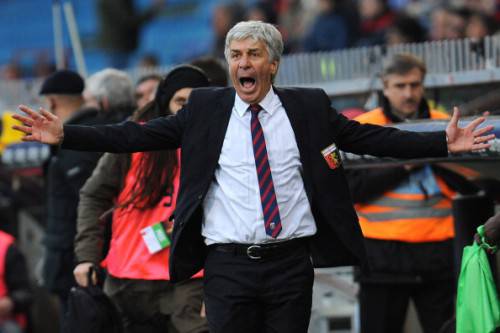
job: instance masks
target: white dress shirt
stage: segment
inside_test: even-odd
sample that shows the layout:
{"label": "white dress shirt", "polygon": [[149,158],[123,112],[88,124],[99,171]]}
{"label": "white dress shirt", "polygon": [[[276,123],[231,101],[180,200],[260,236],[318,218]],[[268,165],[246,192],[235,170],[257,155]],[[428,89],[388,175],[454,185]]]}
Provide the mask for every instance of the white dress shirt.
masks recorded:
{"label": "white dress shirt", "polygon": [[247,109],[249,105],[236,96],[215,174],[203,204],[204,216],[202,231],[206,244],[223,243],[262,243],[287,240],[293,238],[310,236],[316,233],[316,226],[306,194],[301,173],[302,165],[294,133],[285,110],[272,88],[259,104],[263,108],[258,117],[263,129],[282,225],[282,230],[276,239],[266,235],[253,149],[250,126],[252,113]]}

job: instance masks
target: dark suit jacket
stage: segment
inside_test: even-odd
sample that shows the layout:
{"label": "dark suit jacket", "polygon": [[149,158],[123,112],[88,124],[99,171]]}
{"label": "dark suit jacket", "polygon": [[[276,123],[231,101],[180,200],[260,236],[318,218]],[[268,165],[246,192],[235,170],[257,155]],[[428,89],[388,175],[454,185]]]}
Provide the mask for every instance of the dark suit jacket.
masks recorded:
{"label": "dark suit jacket", "polygon": [[[334,142],[341,150],[355,153],[406,158],[447,156],[445,132],[413,133],[372,125],[361,125],[338,114],[331,108],[329,98],[322,90],[316,89],[275,88],[290,120],[297,142],[303,169],[302,175],[306,191],[317,226],[318,232],[312,239],[310,247],[314,264],[318,267],[349,265],[364,263],[365,255],[361,232],[342,167],[333,170],[329,168],[320,151]],[[170,274],[172,281],[187,279],[204,266],[206,247],[200,232],[203,214],[202,203],[213,179],[234,102],[235,92],[233,88],[204,88],[194,90],[186,107],[175,116],[153,120],[144,125],[129,122],[116,126],[85,127],[65,126],[63,148],[118,152],[129,152],[182,147],[181,182],[177,204],[170,260]]]}

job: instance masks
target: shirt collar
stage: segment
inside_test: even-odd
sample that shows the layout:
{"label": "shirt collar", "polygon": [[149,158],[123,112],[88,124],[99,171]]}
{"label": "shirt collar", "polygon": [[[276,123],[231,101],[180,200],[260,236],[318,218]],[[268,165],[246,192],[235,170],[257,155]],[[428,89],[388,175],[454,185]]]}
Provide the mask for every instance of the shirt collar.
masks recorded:
{"label": "shirt collar", "polygon": [[[278,96],[275,93],[272,86],[264,98],[259,104],[263,110],[271,115],[274,113],[277,108],[281,106],[281,103]],[[239,116],[242,117],[248,109],[248,107],[251,105],[243,101],[236,93],[234,106]]]}

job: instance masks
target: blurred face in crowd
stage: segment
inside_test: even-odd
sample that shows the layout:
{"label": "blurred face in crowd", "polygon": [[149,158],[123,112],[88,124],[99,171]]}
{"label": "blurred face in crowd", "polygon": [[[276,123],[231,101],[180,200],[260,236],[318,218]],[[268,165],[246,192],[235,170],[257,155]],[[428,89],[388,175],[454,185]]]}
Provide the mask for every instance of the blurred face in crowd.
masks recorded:
{"label": "blurred face in crowd", "polygon": [[369,19],[377,17],[379,14],[383,13],[384,9],[384,5],[382,1],[383,0],[360,0],[359,5],[359,10],[360,14],[363,19]]}
{"label": "blurred face in crowd", "polygon": [[138,109],[139,108],[141,108],[149,102],[153,100],[155,95],[156,90],[159,83],[159,81],[155,79],[149,79],[138,84],[135,90],[135,96]]}
{"label": "blurred face in crowd", "polygon": [[481,17],[482,16],[474,15],[469,18],[466,29],[466,36],[467,38],[478,39],[486,37],[489,34],[489,30],[486,24]]}
{"label": "blurred face in crowd", "polygon": [[446,21],[444,33],[444,39],[455,39],[464,38],[466,25],[467,23],[465,18],[455,13],[447,12],[446,15]]}
{"label": "blurred face in crowd", "polygon": [[257,21],[268,22],[268,18],[265,12],[264,13],[261,9],[254,7],[255,8],[251,8],[247,13],[245,19],[251,21]]}
{"label": "blurred face in crowd", "polygon": [[495,12],[495,10],[496,0],[465,0],[463,4],[465,8],[485,14],[490,14]]}
{"label": "blurred face in crowd", "polygon": [[177,90],[172,98],[170,99],[169,106],[170,111],[175,114],[176,113],[186,104],[190,94],[192,90],[192,88],[184,88]]}
{"label": "blurred face in crowd", "polygon": [[397,45],[403,43],[407,43],[409,42],[405,36],[401,34],[398,30],[394,29],[389,29],[386,34],[385,38],[386,40],[386,44],[389,46]]}
{"label": "blurred face in crowd", "polygon": [[212,20],[212,24],[214,33],[218,36],[225,36],[229,30],[231,26],[232,18],[232,14],[228,8],[224,6],[220,6],[214,9]]}
{"label": "blurred face in crowd", "polygon": [[102,111],[106,111],[108,109],[109,103],[108,105],[108,100],[105,98],[98,98],[86,90],[84,90],[83,95],[85,102],[86,106],[89,107],[93,107],[98,109]]}
{"label": "blurred face in crowd", "polygon": [[330,0],[319,0],[318,3],[319,11],[323,13],[327,13],[333,10],[334,6],[334,1]]}
{"label": "blurred face in crowd", "polygon": [[397,115],[403,118],[408,118],[415,114],[418,110],[419,105],[424,95],[423,78],[424,80],[423,74],[420,69],[415,68],[402,75],[398,74],[389,74],[383,79],[384,87],[383,92],[385,97],[388,99],[392,109]]}
{"label": "blurred face in crowd", "polygon": [[239,97],[248,104],[258,103],[263,99],[268,92],[272,84],[272,78],[277,73],[278,65],[278,61],[270,61],[270,56],[264,42],[248,38],[243,40],[233,40],[229,46],[229,57],[228,62],[231,80]]}
{"label": "blurred face in crowd", "polygon": [[446,11],[442,9],[436,9],[431,15],[431,28],[429,33],[432,40],[441,40],[445,38],[446,22]]}

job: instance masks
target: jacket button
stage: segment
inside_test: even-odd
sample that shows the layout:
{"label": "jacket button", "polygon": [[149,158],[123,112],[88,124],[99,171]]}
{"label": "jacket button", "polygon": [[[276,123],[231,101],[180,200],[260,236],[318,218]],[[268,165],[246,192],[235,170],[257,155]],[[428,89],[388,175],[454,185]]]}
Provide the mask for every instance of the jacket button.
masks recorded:
{"label": "jacket button", "polygon": [[202,200],[203,196],[204,195],[200,194],[198,196],[198,200]]}

